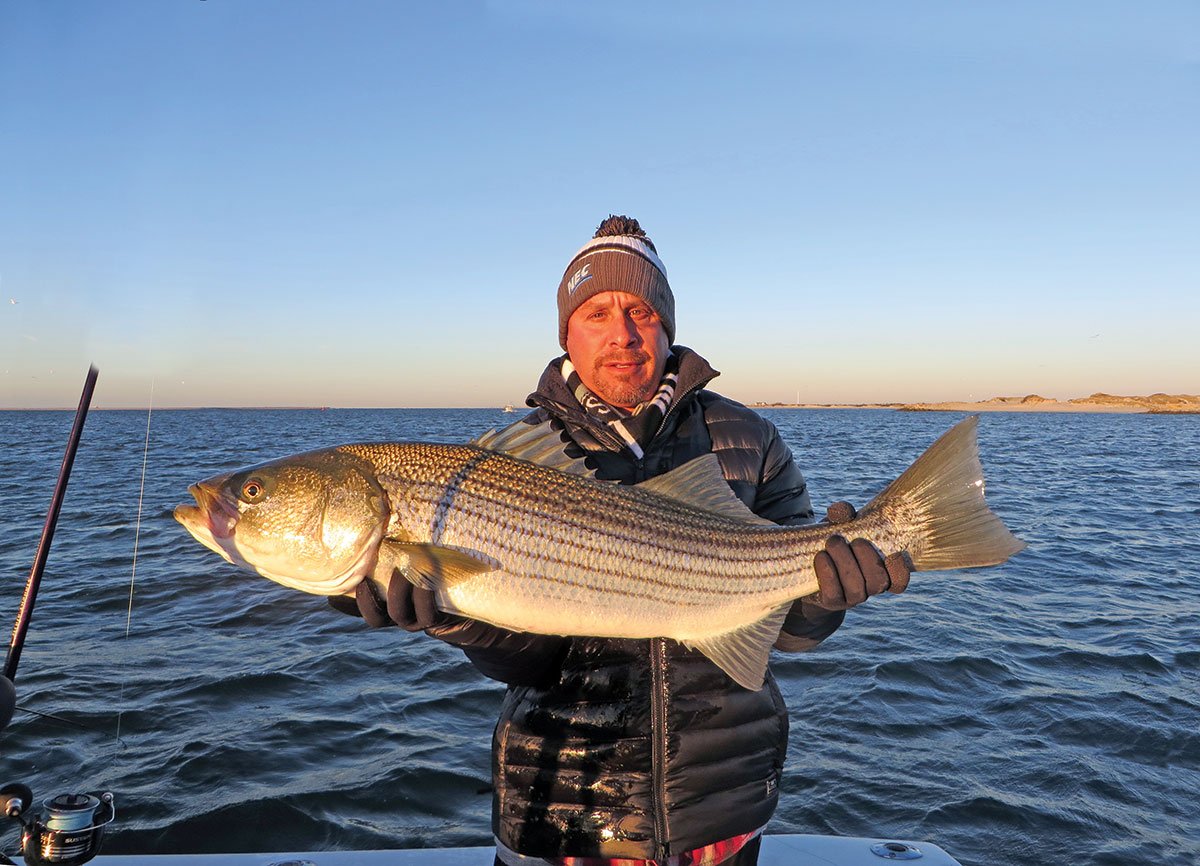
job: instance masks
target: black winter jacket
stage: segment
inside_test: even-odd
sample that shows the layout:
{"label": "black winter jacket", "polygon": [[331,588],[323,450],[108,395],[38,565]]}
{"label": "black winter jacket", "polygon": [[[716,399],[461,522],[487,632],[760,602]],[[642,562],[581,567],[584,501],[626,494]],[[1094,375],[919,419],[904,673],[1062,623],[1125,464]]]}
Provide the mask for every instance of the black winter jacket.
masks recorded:
{"label": "black winter jacket", "polygon": [[[473,621],[461,621],[429,632],[462,647],[481,672],[509,684],[493,740],[493,828],[499,842],[522,854],[542,857],[579,856],[659,859],[762,827],[774,812],[787,744],[788,714],[771,673],[759,692],[740,688],[704,656],[668,639],[571,638],[518,634]],[[732,490],[757,514],[780,523],[808,523],[813,517],[805,482],[773,425],[747,408],[702,388],[718,374],[696,353],[676,345],[680,374],[675,401],[641,461],[635,460],[580,408],[561,377],[561,358],[551,363],[528,402],[537,409],[524,421],[535,424],[552,417],[571,440],[565,448],[586,452],[601,478],[632,484],[668,471],[704,453],[715,452]],[[776,647],[794,651],[813,647],[841,624],[840,613],[816,622],[803,619],[796,604]]]}

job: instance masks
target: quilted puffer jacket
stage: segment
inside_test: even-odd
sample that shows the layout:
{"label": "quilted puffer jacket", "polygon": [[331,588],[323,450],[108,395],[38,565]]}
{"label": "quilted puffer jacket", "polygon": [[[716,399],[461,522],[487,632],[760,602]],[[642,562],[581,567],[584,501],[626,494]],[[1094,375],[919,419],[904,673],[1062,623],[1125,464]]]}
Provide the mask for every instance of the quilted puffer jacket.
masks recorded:
{"label": "quilted puffer jacket", "polygon": [[[522,855],[659,859],[762,827],[774,813],[787,744],[788,714],[771,673],[760,691],[742,689],[704,656],[668,639],[567,638],[510,633],[472,620],[430,631],[462,647],[481,672],[509,684],[493,739],[493,829],[499,842]],[[703,388],[717,373],[696,353],[676,345],[680,374],[675,401],[641,461],[633,458],[581,409],[561,378],[560,359],[551,363],[528,402],[537,409],[524,420],[535,425],[551,417],[570,439],[564,447],[585,452],[598,477],[630,484],[661,474],[707,452],[715,452],[731,488],[756,514],[779,523],[809,523],[813,516],[805,481],[773,425],[747,408]],[[840,613],[812,623],[795,614],[786,623],[776,648],[794,651],[813,647],[841,624]]]}

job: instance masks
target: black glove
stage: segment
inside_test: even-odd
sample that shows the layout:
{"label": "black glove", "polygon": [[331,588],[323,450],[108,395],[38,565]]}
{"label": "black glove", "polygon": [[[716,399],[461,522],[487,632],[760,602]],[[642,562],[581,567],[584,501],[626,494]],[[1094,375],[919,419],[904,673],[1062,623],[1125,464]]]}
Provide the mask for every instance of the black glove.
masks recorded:
{"label": "black glove", "polygon": [[380,598],[374,584],[369,580],[364,580],[356,587],[354,600],[344,596],[328,598],[329,605],[342,612],[360,616],[372,628],[388,627],[398,625],[410,632],[424,631],[461,622],[462,618],[443,613],[436,606],[434,593],[430,590],[419,588],[396,572],[389,583],[386,600]]}
{"label": "black glove", "polygon": [[329,605],[340,612],[360,617],[373,628],[398,625],[410,632],[424,631],[431,636],[461,648],[478,670],[486,676],[510,685],[544,685],[556,677],[568,638],[510,631],[484,622],[442,612],[436,606],[434,592],[415,586],[396,572],[389,585],[386,602],[379,597],[373,583],[365,579],[356,588],[355,597],[341,596],[326,598]]}
{"label": "black glove", "polygon": [[[827,542],[825,550],[815,554],[814,565],[819,587],[818,592],[801,600],[807,605],[827,611],[842,611],[860,604],[869,597],[887,591],[900,594],[907,586],[911,572],[911,565],[905,552],[896,552],[884,558],[874,544],[860,537],[848,542],[842,535],[832,535]],[[826,521],[834,525],[848,522],[858,516],[851,503],[840,501],[831,504],[827,512]]]}

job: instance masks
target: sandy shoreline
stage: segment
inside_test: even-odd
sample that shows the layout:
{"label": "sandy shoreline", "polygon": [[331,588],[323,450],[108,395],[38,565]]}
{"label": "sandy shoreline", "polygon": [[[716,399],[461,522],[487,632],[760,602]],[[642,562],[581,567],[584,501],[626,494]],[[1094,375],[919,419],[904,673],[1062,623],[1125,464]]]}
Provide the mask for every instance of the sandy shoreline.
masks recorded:
{"label": "sandy shoreline", "polygon": [[822,404],[815,403],[793,404],[752,404],[757,408],[844,409],[890,409],[900,411],[992,412],[1105,413],[1144,414],[1200,414],[1200,396],[1155,394],[1147,396],[1122,396],[1095,394],[1090,397],[1060,400],[1031,395],[1024,397],[997,397],[982,401],[968,402],[955,401],[920,403]]}

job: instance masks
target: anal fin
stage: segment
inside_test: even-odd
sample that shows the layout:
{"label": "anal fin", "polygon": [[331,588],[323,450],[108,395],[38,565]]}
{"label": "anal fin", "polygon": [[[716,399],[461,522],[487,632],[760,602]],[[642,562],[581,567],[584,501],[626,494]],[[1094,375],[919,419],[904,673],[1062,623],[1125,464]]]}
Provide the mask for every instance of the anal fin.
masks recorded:
{"label": "anal fin", "polygon": [[761,619],[735,630],[709,638],[685,641],[685,645],[702,653],[742,687],[754,691],[761,689],[764,682],[770,651],[778,637],[784,621],[792,606],[793,601],[789,601]]}

